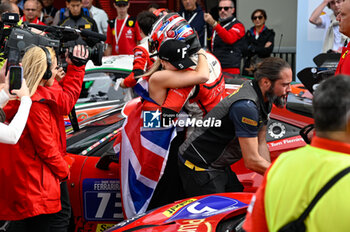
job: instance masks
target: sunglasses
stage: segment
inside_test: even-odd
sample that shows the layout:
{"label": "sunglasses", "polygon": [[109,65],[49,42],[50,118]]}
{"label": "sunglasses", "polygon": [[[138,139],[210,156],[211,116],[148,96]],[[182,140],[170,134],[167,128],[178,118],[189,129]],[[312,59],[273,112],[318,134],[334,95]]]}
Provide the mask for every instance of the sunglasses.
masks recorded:
{"label": "sunglasses", "polygon": [[23,9],[26,11],[37,11],[37,9]]}
{"label": "sunglasses", "polygon": [[264,17],[260,15],[261,16],[255,16],[254,15],[253,20],[258,20],[256,19],[262,20]]}
{"label": "sunglasses", "polygon": [[129,4],[124,2],[120,2],[115,4],[117,5],[115,6],[121,7],[125,7]]}
{"label": "sunglasses", "polygon": [[222,11],[220,10],[224,9],[224,11],[228,11],[230,9],[234,7],[218,7],[218,11]]}

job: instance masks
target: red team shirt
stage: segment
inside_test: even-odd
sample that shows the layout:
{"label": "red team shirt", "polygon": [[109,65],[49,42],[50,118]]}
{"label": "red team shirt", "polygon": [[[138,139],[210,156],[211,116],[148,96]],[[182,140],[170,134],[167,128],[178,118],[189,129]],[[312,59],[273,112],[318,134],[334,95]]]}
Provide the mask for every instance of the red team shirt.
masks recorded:
{"label": "red team shirt", "polygon": [[[111,45],[112,47],[112,55],[127,54],[133,55],[133,50],[136,46],[138,41],[142,39],[140,34],[140,30],[137,22],[129,16],[125,23],[125,24],[124,28],[123,25],[125,20],[123,19],[119,20],[115,19],[110,25],[107,30],[107,35],[106,44]],[[119,34],[122,27],[123,27],[123,30],[118,42],[118,52],[116,49],[116,38]],[[117,34],[115,31],[115,20],[117,20],[117,24],[116,26],[117,30]]]}
{"label": "red team shirt", "polygon": [[348,46],[343,48],[340,60],[339,61],[335,74],[335,75],[340,74],[350,75],[350,51],[349,53],[350,48],[350,44],[348,44]]}
{"label": "red team shirt", "polygon": [[[46,25],[46,24],[39,20],[38,17],[34,19],[32,23],[31,21],[31,24]],[[25,19],[25,15],[21,17],[22,22],[27,22],[26,17]]]}

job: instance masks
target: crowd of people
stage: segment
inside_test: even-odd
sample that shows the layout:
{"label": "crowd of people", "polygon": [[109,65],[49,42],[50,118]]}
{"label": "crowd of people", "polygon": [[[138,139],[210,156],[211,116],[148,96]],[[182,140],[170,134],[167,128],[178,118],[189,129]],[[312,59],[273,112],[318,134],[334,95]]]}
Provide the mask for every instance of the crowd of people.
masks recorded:
{"label": "crowd of people", "polygon": [[[226,78],[231,78],[241,73],[241,68],[244,74],[252,76],[258,62],[271,55],[274,45],[274,30],[266,28],[265,23],[267,16],[265,10],[259,9],[253,12],[251,18],[254,25],[250,30],[245,31],[244,25],[238,21],[235,15],[235,9],[234,2],[230,0],[220,0],[218,4],[218,12],[211,13],[205,13],[196,0],[181,0],[181,8],[178,14],[186,19],[197,34],[202,48],[210,50],[219,60],[222,66],[224,74],[227,74]],[[13,9],[5,9],[1,12],[11,12],[20,13],[22,22],[27,22],[35,24],[45,25],[68,26],[82,29],[86,29],[103,34],[107,36],[106,47],[104,55],[135,54],[134,47],[140,43],[142,39],[139,24],[135,17],[129,15],[128,10],[131,6],[129,0],[113,0],[112,3],[117,13],[117,17],[114,19],[109,18],[105,11],[93,5],[93,0],[66,0],[66,7],[61,9],[54,8],[53,4],[53,0],[27,0],[18,2],[9,0],[7,4],[11,4]],[[160,9],[159,5],[152,3],[148,7],[148,11],[152,12]],[[243,56],[245,65],[241,65]]]}
{"label": "crowd of people", "polygon": [[[251,18],[254,25],[248,30],[236,19],[234,0],[219,0],[216,14],[205,13],[195,0],[181,0],[182,8],[178,13],[168,11],[153,3],[135,18],[128,14],[130,0],[112,0],[118,16],[109,21],[106,13],[93,5],[93,0],[66,0],[66,7],[58,10],[53,7],[53,0],[29,0],[19,2],[3,1],[0,5],[0,13],[16,13],[21,15],[22,22],[44,25],[59,25],[94,31],[106,35],[104,55],[134,54],[133,72],[119,84],[124,88],[147,86],[140,95],[144,99],[138,103],[140,111],[136,110],[128,116],[142,119],[141,114],[146,111],[159,111],[172,120],[178,120],[180,112],[186,112],[188,116],[200,120],[214,118],[221,121],[221,127],[189,127],[167,135],[168,149],[163,150],[164,163],[153,163],[148,165],[163,174],[159,176],[143,210],[152,209],[185,197],[231,191],[238,192],[243,191],[243,186],[230,166],[242,158],[246,167],[264,176],[264,181],[252,201],[244,227],[248,231],[276,231],[296,219],[326,182],[349,165],[350,138],[349,129],[350,89],[348,48],[344,44],[350,33],[350,0],[323,0],[310,17],[310,22],[326,30],[323,52],[343,52],[334,77],[321,83],[314,93],[313,104],[316,129],[312,144],[280,156],[272,166],[266,139],[266,127],[273,104],[282,108],[291,89],[292,73],[290,65],[283,59],[270,56],[274,46],[274,31],[266,26],[267,14],[263,8],[252,11]],[[79,97],[89,53],[86,46],[95,43],[87,38],[79,38],[78,43],[66,60],[68,65],[66,74],[58,66],[58,59],[52,47],[34,46],[27,48],[21,62],[23,73],[22,87],[17,90],[9,90],[9,75],[6,62],[0,73],[0,128],[0,148],[1,152],[0,173],[0,187],[5,190],[0,193],[0,220],[11,222],[7,231],[68,231],[71,212],[66,181],[69,176],[70,161],[66,157],[66,138],[63,116],[69,113]],[[342,181],[327,198],[332,207],[319,203],[306,223],[308,230],[320,231],[327,227],[327,210],[341,211],[342,215],[335,221],[339,231],[346,231],[349,225],[344,223],[348,206],[338,199],[339,192],[347,193],[349,189]],[[224,99],[225,78],[232,78],[240,74],[243,60],[243,74],[255,76],[253,80],[245,81],[237,91]],[[127,131],[129,127],[141,137],[143,124],[127,119],[120,138],[121,160],[129,154]],[[157,143],[161,130],[147,129],[148,137],[154,136],[152,142]],[[123,201],[125,211],[128,217],[141,213],[130,210]],[[327,5],[334,13],[329,16],[320,14]],[[145,152],[140,144],[140,153]],[[134,138],[134,142],[143,140]]]}

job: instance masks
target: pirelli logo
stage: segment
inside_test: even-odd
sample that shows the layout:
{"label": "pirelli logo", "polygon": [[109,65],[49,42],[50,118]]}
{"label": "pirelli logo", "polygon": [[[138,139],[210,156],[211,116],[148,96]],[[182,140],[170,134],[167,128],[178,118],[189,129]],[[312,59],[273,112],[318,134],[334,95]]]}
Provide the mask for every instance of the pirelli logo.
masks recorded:
{"label": "pirelli logo", "polygon": [[254,120],[244,117],[242,117],[242,122],[249,125],[253,126],[257,126],[258,124],[258,122]]}
{"label": "pirelli logo", "polygon": [[190,199],[188,200],[187,200],[176,205],[170,208],[164,212],[163,213],[166,217],[170,217],[174,214],[180,209],[185,206],[197,200],[198,199]]}

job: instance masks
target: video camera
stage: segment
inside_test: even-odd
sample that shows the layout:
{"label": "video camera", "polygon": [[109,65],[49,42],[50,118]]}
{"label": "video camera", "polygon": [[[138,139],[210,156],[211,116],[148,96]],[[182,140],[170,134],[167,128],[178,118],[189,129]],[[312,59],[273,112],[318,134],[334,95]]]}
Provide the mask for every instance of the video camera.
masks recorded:
{"label": "video camera", "polygon": [[[106,36],[98,33],[87,30],[81,30],[69,27],[49,26],[23,23],[23,27],[18,26],[19,18],[18,14],[4,13],[2,16],[2,22],[0,22],[0,53],[4,53],[4,57],[8,59],[8,66],[14,65],[18,65],[22,56],[27,48],[32,45],[52,47],[55,51],[58,58],[61,58],[58,63],[65,63],[62,59],[65,55],[67,49],[71,56],[74,47],[77,43],[76,42],[80,37],[89,39],[88,45],[89,55],[88,59],[92,60],[95,65],[102,65],[103,47],[101,41],[105,41]],[[47,34],[44,35],[40,35],[31,31],[31,26]]]}

